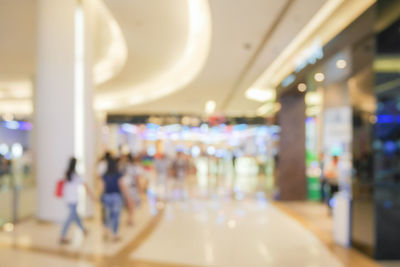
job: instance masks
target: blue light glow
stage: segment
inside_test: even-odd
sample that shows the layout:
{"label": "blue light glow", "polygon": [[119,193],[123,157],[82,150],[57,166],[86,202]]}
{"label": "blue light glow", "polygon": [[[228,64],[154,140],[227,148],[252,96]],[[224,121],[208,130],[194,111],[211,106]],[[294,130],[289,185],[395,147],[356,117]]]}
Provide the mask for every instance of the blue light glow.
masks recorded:
{"label": "blue light glow", "polygon": [[152,130],[157,130],[160,126],[156,124],[151,123],[147,123],[146,126],[147,129]]}
{"label": "blue light glow", "polygon": [[388,141],[384,143],[384,148],[385,152],[389,153],[390,154],[394,153],[396,151],[397,147],[395,142],[391,141]]}
{"label": "blue light glow", "polygon": [[292,74],[290,75],[283,80],[281,84],[282,84],[282,86],[286,87],[293,83],[295,81],[296,77],[296,76]]}
{"label": "blue light glow", "polygon": [[122,123],[121,129],[126,132],[131,133],[135,133],[136,131],[136,127],[130,124],[126,123],[124,123],[123,125]]}
{"label": "blue light glow", "polygon": [[242,131],[247,129],[248,128],[247,124],[238,124],[240,125],[236,125],[232,128],[237,131]]}
{"label": "blue light glow", "polygon": [[389,201],[385,201],[383,204],[383,206],[387,209],[389,209],[393,207],[393,202]]}
{"label": "blue light glow", "polygon": [[331,198],[329,201],[329,204],[331,208],[334,208],[337,204],[337,202],[335,198]]}
{"label": "blue light glow", "polygon": [[381,115],[377,115],[377,123],[380,124],[385,124],[394,123],[395,121],[395,116],[390,114],[379,114]]}
{"label": "blue light glow", "polygon": [[331,153],[333,156],[340,156],[343,152],[343,151],[342,147],[338,146],[334,146],[333,148],[332,146]]}
{"label": "blue light glow", "polygon": [[4,121],[3,124],[4,127],[8,129],[15,130],[19,129],[20,127],[20,123],[17,121]]}

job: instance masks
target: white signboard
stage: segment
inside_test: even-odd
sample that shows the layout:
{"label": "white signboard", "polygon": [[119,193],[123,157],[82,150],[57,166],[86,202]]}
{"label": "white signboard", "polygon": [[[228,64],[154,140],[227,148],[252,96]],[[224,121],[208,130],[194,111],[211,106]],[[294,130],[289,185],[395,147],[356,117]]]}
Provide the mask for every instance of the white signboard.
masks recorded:
{"label": "white signboard", "polygon": [[338,146],[343,149],[348,151],[341,151],[344,152],[349,152],[349,146],[352,140],[352,111],[350,107],[340,107],[338,108],[329,108],[325,110],[324,115],[324,133],[323,137],[324,143],[324,149],[326,153],[331,153],[334,148]]}

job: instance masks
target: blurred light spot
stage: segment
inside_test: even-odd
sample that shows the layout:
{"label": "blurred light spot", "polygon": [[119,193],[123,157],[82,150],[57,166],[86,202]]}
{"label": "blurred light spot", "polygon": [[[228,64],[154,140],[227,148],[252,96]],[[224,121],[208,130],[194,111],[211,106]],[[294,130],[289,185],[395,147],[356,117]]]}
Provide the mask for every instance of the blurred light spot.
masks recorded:
{"label": "blurred light spot", "polygon": [[194,158],[195,156],[195,158],[199,156],[201,152],[201,150],[199,146],[193,146],[191,149],[191,153]]}
{"label": "blurred light spot", "polygon": [[0,154],[2,155],[6,155],[9,151],[9,146],[7,144],[3,143],[1,144],[0,145]]}
{"label": "blurred light spot", "polygon": [[212,114],[215,110],[216,106],[216,102],[212,100],[210,100],[206,102],[205,106],[205,110],[206,114]]}
{"label": "blurred light spot", "polygon": [[10,232],[14,231],[14,224],[10,223],[5,223],[7,224],[4,224],[3,228],[5,232]]}
{"label": "blurred light spot", "polygon": [[388,124],[393,123],[395,122],[395,118],[394,115],[390,114],[381,114],[377,116],[377,123]]}
{"label": "blurred light spot", "polygon": [[307,85],[304,83],[299,83],[297,89],[298,87],[298,91],[301,92],[305,92],[307,89]]}
{"label": "blurred light spot", "polygon": [[14,143],[11,148],[12,156],[15,158],[20,158],[23,154],[23,146],[19,143]]}
{"label": "blurred light spot", "polygon": [[338,69],[342,69],[346,68],[347,64],[346,60],[342,59],[340,59],[336,61],[336,66]]}
{"label": "blurred light spot", "polygon": [[326,76],[322,73],[317,73],[314,75],[314,79],[318,82],[320,82],[324,81],[325,77]]}
{"label": "blurred light spot", "polygon": [[237,224],[235,220],[229,220],[228,222],[228,226],[230,229],[234,229],[235,228]]}
{"label": "blurred light spot", "polygon": [[16,121],[6,121],[4,122],[3,123],[4,127],[6,127],[8,129],[15,130],[19,129],[19,123]]}
{"label": "blurred light spot", "polygon": [[214,155],[216,151],[215,147],[211,146],[210,145],[207,149],[207,153],[210,155]]}
{"label": "blurred light spot", "polygon": [[149,156],[154,156],[156,154],[157,150],[155,146],[150,146],[149,148],[148,146],[147,153]]}
{"label": "blurred light spot", "polygon": [[156,204],[157,208],[157,209],[161,210],[162,209],[165,207],[164,203],[160,202],[157,202],[157,206]]}

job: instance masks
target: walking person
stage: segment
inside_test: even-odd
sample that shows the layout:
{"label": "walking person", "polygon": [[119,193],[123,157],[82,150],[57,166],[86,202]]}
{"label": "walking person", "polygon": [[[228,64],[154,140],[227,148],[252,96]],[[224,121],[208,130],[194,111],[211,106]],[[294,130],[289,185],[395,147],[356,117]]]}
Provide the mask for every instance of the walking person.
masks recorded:
{"label": "walking person", "polygon": [[176,180],[175,183],[175,188],[177,195],[178,198],[183,199],[184,197],[184,184],[188,171],[188,165],[189,167],[188,161],[182,151],[178,151],[175,159],[172,165],[173,173]]}
{"label": "walking person", "polygon": [[102,176],[102,180],[104,184],[104,189],[102,197],[102,203],[104,208],[105,216],[105,221],[104,221],[107,232],[107,238],[110,233],[114,241],[118,241],[120,239],[118,235],[119,224],[120,220],[120,215],[123,203],[123,196],[126,196],[127,191],[122,179],[122,174],[119,170],[117,161],[112,158],[108,160],[106,173]]}
{"label": "walking person", "polygon": [[338,192],[339,190],[339,185],[338,181],[339,175],[339,156],[333,154],[331,162],[326,166],[324,170],[324,174],[326,178],[326,182],[329,187],[329,195],[325,197],[327,198],[327,203],[330,210],[331,212],[332,208],[331,201],[334,196],[334,194]]}
{"label": "walking person", "polygon": [[320,187],[321,201],[324,203],[328,204],[329,201],[327,191],[327,180],[325,174],[325,166],[324,157],[324,153],[321,153],[320,156],[320,161],[319,161],[321,173],[320,176]]}
{"label": "walking person", "polygon": [[70,226],[74,221],[86,236],[88,233],[81,220],[79,216],[77,211],[78,201],[78,195],[79,187],[83,185],[85,188],[89,196],[94,200],[94,195],[87,185],[83,180],[76,172],[76,166],[77,162],[76,158],[71,158],[69,162],[68,168],[65,175],[65,181],[63,187],[63,197],[69,208],[69,212],[67,217],[63,225],[61,234],[60,243],[62,244],[66,244],[69,242],[66,237]]}
{"label": "walking person", "polygon": [[124,177],[125,183],[127,187],[128,192],[127,205],[129,216],[128,221],[128,225],[133,225],[133,221],[134,211],[135,207],[137,207],[141,204],[140,193],[140,178],[143,174],[143,170],[140,159],[138,156],[133,157],[129,155]]}
{"label": "walking person", "polygon": [[154,165],[156,170],[157,178],[157,183],[156,181],[157,187],[158,197],[161,199],[167,199],[168,197],[167,181],[168,177],[170,163],[168,159],[165,155],[161,153],[156,155],[154,161]]}
{"label": "walking person", "polygon": [[111,153],[108,151],[106,151],[103,157],[98,161],[97,168],[97,173],[99,177],[102,177],[105,173],[107,169],[107,164],[108,162],[112,157]]}

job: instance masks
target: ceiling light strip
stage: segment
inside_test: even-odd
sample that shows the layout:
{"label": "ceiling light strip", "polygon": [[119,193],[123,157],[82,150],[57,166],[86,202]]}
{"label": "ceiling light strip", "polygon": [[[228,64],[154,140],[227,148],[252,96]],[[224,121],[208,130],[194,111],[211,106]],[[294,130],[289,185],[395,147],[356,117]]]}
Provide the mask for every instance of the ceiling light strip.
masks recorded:
{"label": "ceiling light strip", "polygon": [[[84,162],[84,139],[85,133],[84,131],[85,127],[84,123],[85,113],[84,111],[85,107],[85,61],[84,63],[85,55],[85,31],[84,12],[81,4],[79,3],[76,8],[75,13],[75,64],[74,69],[75,73],[74,88],[74,150],[75,156],[79,163]],[[84,164],[78,164],[79,171],[82,176],[85,172]]]}
{"label": "ceiling light strip", "polygon": [[199,73],[206,62],[210,47],[211,39],[211,15],[208,1],[204,0],[192,0],[187,1],[189,16],[189,33],[185,50],[180,58],[171,66],[167,68],[165,72],[148,81],[122,89],[117,92],[116,91],[103,93],[96,98],[95,106],[97,110],[102,110],[107,111],[125,108],[151,101],[167,96],[183,88],[193,80]]}
{"label": "ceiling light strip", "polygon": [[[321,41],[324,46],[327,43],[359,16],[377,0],[356,0],[352,1],[336,0],[329,0],[324,5],[313,17],[310,21],[287,47],[282,52],[264,72],[253,84],[251,87],[263,87],[261,86],[277,87],[286,76],[293,72],[294,64],[294,56],[307,46],[309,44],[313,42],[317,36],[321,35]],[[334,28],[333,25],[329,25],[329,20],[336,22]],[[336,14],[335,12],[341,8],[342,9],[340,13]],[[331,26],[324,30],[324,25]]]}

